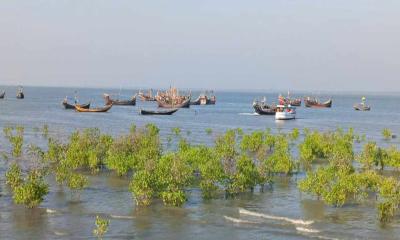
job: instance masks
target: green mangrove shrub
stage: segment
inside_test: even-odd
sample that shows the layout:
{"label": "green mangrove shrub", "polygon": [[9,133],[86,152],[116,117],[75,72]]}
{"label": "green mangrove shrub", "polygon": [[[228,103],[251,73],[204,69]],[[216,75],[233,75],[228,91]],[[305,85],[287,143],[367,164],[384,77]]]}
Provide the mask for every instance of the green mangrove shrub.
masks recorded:
{"label": "green mangrove shrub", "polygon": [[93,231],[93,235],[97,237],[98,239],[102,239],[102,238],[108,231],[108,229],[110,221],[107,219],[101,217],[97,215],[96,217],[95,224],[95,228]]}
{"label": "green mangrove shrub", "polygon": [[382,135],[385,140],[389,140],[391,139],[393,135],[391,130],[387,128],[384,128],[382,131]]}
{"label": "green mangrove shrub", "polygon": [[40,204],[48,193],[49,192],[48,188],[48,184],[44,180],[44,176],[42,171],[38,169],[32,169],[28,174],[26,178],[20,183],[14,187],[13,192],[13,199],[16,204],[23,204],[28,207],[31,208],[35,207]]}

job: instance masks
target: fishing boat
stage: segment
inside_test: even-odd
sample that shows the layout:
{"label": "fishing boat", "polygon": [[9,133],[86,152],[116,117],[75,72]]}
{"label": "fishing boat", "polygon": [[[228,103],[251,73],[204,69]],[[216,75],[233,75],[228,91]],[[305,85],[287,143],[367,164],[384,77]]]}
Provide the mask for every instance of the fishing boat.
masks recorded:
{"label": "fishing boat", "polygon": [[287,97],[285,97],[281,95],[279,95],[278,99],[280,104],[285,105],[298,106],[296,107],[301,106],[302,100],[299,98],[292,98],[290,97],[290,93],[289,91]]}
{"label": "fishing boat", "polygon": [[191,105],[214,105],[216,102],[216,96],[211,93],[213,95],[209,96],[206,91],[206,93],[202,94],[200,94],[198,98],[194,101],[190,102]]}
{"label": "fishing boat", "polygon": [[0,94],[0,99],[4,99],[5,97],[5,91],[2,91]]}
{"label": "fishing boat", "polygon": [[190,106],[190,97],[182,102],[166,101],[165,101],[162,99],[156,99],[157,103],[158,103],[158,107],[163,108],[189,108]]}
{"label": "fishing boat", "polygon": [[321,103],[320,101],[315,98],[307,97],[304,101],[306,107],[313,108],[331,108],[332,104],[332,99],[330,99],[326,101]]}
{"label": "fishing boat", "polygon": [[171,115],[178,111],[180,109],[178,108],[172,108],[174,109],[166,110],[148,110],[140,109],[140,114],[143,115]]}
{"label": "fishing boat", "polygon": [[155,98],[157,102],[159,107],[164,108],[189,108],[190,106],[191,94],[187,95],[180,95],[178,89],[174,88],[171,87],[170,89],[164,92],[162,92],[158,91],[157,95]]}
{"label": "fishing boat", "polygon": [[296,118],[296,111],[295,107],[294,107],[290,105],[277,105],[275,117],[276,120],[291,120]]}
{"label": "fishing boat", "polygon": [[24,99],[23,87],[21,86],[20,86],[17,91],[17,93],[16,98],[19,99]]}
{"label": "fishing boat", "polygon": [[75,108],[77,112],[97,112],[95,113],[102,112],[106,112],[111,109],[111,107],[114,105],[110,104],[108,105],[103,106],[105,107],[95,108],[88,108],[88,109],[80,107],[79,105],[75,105]]}
{"label": "fishing boat", "polygon": [[65,98],[62,103],[62,105],[63,105],[65,109],[75,109],[76,106],[79,106],[80,108],[89,109],[90,107],[91,102],[90,104],[90,102],[86,104],[78,104],[76,100],[75,103],[76,104],[72,104],[68,103],[68,102],[67,98]]}
{"label": "fishing boat", "polygon": [[153,97],[152,90],[150,90],[149,89],[148,94],[143,93],[141,90],[138,93],[138,97],[139,97],[141,101],[156,101],[155,97]]}
{"label": "fishing boat", "polygon": [[108,105],[117,105],[126,106],[130,105],[131,106],[135,106],[136,104],[136,95],[131,97],[131,99],[127,100],[112,99],[109,94],[104,94],[105,104]]}
{"label": "fishing boat", "polygon": [[274,104],[270,105],[266,103],[266,98],[264,98],[263,101],[254,100],[253,103],[253,107],[256,113],[260,115],[275,115],[276,111],[276,107]]}
{"label": "fishing boat", "polygon": [[353,106],[356,111],[370,111],[371,107],[370,106],[366,104],[366,99],[364,96],[362,99],[362,102],[354,105],[355,106]]}

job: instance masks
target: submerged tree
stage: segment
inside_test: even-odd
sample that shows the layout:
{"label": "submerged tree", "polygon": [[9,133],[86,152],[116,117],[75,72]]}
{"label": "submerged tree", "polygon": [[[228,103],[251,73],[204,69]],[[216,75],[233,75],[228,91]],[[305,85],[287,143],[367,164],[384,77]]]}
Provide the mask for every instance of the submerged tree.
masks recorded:
{"label": "submerged tree", "polygon": [[390,129],[386,128],[385,127],[382,131],[382,136],[383,136],[385,140],[390,140],[393,136],[393,135]]}
{"label": "submerged tree", "polygon": [[23,204],[30,208],[32,208],[40,204],[44,200],[44,196],[48,194],[48,184],[44,180],[44,176],[42,171],[38,169],[33,169],[28,173],[27,177],[22,180],[18,185],[13,188],[13,198],[15,203],[19,204]]}
{"label": "submerged tree", "polygon": [[102,238],[108,231],[108,229],[110,221],[107,219],[103,218],[99,216],[96,216],[95,225],[96,226],[94,230],[93,229],[93,233],[98,239],[102,239]]}

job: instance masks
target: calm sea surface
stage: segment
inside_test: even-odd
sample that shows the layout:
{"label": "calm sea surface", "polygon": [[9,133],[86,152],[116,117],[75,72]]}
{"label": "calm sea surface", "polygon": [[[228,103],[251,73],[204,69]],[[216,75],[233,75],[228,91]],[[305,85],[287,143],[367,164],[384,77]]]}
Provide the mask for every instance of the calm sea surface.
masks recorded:
{"label": "calm sea surface", "polygon": [[[233,199],[220,199],[203,201],[199,189],[191,189],[188,202],[181,208],[164,207],[159,201],[147,208],[137,208],[134,204],[128,188],[129,178],[119,178],[110,173],[102,173],[96,176],[90,176],[90,187],[81,194],[80,201],[72,201],[69,192],[53,184],[48,195],[38,209],[28,209],[13,204],[4,176],[7,166],[4,159],[0,156],[0,239],[84,239],[91,238],[96,214],[103,214],[111,218],[110,227],[105,239],[218,239],[222,240],[241,239],[400,239],[400,216],[389,224],[381,225],[377,219],[374,203],[368,201],[361,205],[347,205],[341,208],[329,207],[312,197],[300,193],[296,186],[298,179],[303,178],[302,174],[289,178],[276,179],[273,189],[261,193],[245,194]],[[381,145],[389,145],[382,141],[381,132],[384,127],[390,128],[396,134],[400,134],[400,114],[398,107],[400,96],[392,94],[388,95],[372,94],[367,95],[367,101],[372,107],[371,112],[355,112],[352,107],[354,103],[359,102],[362,95],[340,94],[323,95],[333,99],[333,107],[329,109],[312,109],[298,108],[297,120],[278,122],[271,116],[258,116],[253,114],[252,103],[254,98],[265,96],[270,100],[276,100],[278,92],[217,92],[217,104],[213,106],[193,106],[188,109],[181,109],[173,116],[142,116],[137,113],[140,108],[155,109],[155,103],[138,101],[135,107],[113,107],[108,113],[88,114],[62,109],[61,102],[65,96],[73,96],[75,89],[61,88],[43,88],[25,87],[25,100],[15,100],[16,87],[0,87],[8,92],[5,100],[0,100],[0,127],[18,124],[25,126],[25,142],[45,146],[46,140],[35,130],[48,123],[51,137],[65,139],[73,130],[95,126],[105,132],[116,135],[128,132],[131,124],[135,124],[140,127],[148,123],[155,123],[161,130],[161,136],[164,140],[171,135],[171,127],[180,127],[184,136],[194,143],[212,144],[217,135],[230,128],[241,128],[246,131],[270,128],[274,132],[308,128],[325,131],[353,127],[358,134],[365,134],[367,138],[376,141]],[[78,89],[80,102],[92,101],[92,106],[102,106],[104,102],[101,95],[105,92],[118,94],[119,90],[91,89]],[[258,218],[239,214],[239,208],[265,214],[268,218]],[[0,151],[10,151],[10,145],[4,137],[0,137]],[[313,220],[313,224],[304,226],[294,224],[291,219]],[[129,96],[137,91],[123,90],[120,95]],[[206,135],[205,128],[213,128],[213,135]],[[399,141],[397,137],[389,143],[399,146]],[[290,219],[281,220],[274,217],[285,217]],[[298,93],[299,98],[307,93]],[[198,92],[192,92],[196,98]]]}

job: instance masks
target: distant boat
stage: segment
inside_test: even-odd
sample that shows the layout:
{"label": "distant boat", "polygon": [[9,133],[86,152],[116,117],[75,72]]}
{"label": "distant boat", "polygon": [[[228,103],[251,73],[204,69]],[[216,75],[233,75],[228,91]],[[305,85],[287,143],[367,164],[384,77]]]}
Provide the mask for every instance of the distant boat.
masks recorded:
{"label": "distant boat", "polygon": [[198,98],[190,103],[192,105],[212,105],[216,104],[216,96],[211,93],[210,97],[207,93],[201,94],[200,94]]}
{"label": "distant boat", "polygon": [[4,99],[5,97],[5,91],[2,91],[0,94],[0,99]]}
{"label": "distant boat", "polygon": [[299,98],[295,99],[297,98],[292,98],[290,97],[290,93],[288,90],[288,93],[287,97],[283,97],[282,95],[279,95],[278,100],[279,100],[279,104],[286,105],[297,106],[301,106],[302,100]]}
{"label": "distant boat", "polygon": [[179,110],[178,108],[173,108],[175,109],[165,110],[148,110],[140,109],[140,114],[143,115],[171,115]]}
{"label": "distant boat", "polygon": [[314,108],[331,108],[332,104],[332,99],[330,99],[326,101],[321,103],[320,101],[315,98],[312,98],[308,97],[304,100],[306,108],[307,107]]}
{"label": "distant boat", "polygon": [[158,91],[156,96],[155,98],[157,102],[159,107],[166,108],[190,108],[191,94],[190,92],[189,95],[181,95],[179,94],[179,90],[176,88],[172,87],[164,92],[162,92]]}
{"label": "distant boat", "polygon": [[21,85],[18,89],[16,97],[18,99],[24,99],[23,87]]}
{"label": "distant boat", "polygon": [[139,97],[141,101],[156,101],[155,97],[153,97],[152,90],[150,90],[149,89],[148,94],[143,93],[141,90],[140,90],[138,94],[138,98]]}
{"label": "distant boat", "polygon": [[355,106],[353,106],[355,110],[360,111],[370,111],[371,107],[370,106],[366,104],[366,99],[364,96],[362,99],[362,102],[354,105]]}
{"label": "distant boat", "polygon": [[62,105],[63,105],[65,109],[75,109],[77,105],[78,106],[81,108],[88,109],[90,108],[90,104],[92,104],[90,102],[86,104],[76,104],[78,103],[73,104],[69,104],[67,100],[67,98],[65,98],[62,103]]}
{"label": "distant boat", "polygon": [[136,104],[136,96],[132,96],[131,99],[127,100],[111,99],[110,95],[108,94],[104,94],[105,104],[108,105],[122,105],[129,106],[127,105],[135,106]]}
{"label": "distant boat", "polygon": [[276,120],[291,120],[296,118],[296,112],[295,107],[293,107],[289,105],[277,105],[275,117]]}
{"label": "distant boat", "polygon": [[276,106],[274,105],[268,105],[266,102],[266,100],[265,97],[263,101],[254,100],[253,103],[253,107],[256,113],[260,115],[275,115],[276,111]]}
{"label": "distant boat", "polygon": [[75,107],[76,111],[81,112],[106,112],[111,109],[112,105],[113,106],[112,104],[99,108],[93,108],[89,109],[83,108],[77,105],[75,105]]}
{"label": "distant boat", "polygon": [[166,102],[162,100],[156,99],[157,102],[159,107],[164,108],[189,108],[190,106],[190,97],[182,102],[178,103],[172,103]]}

